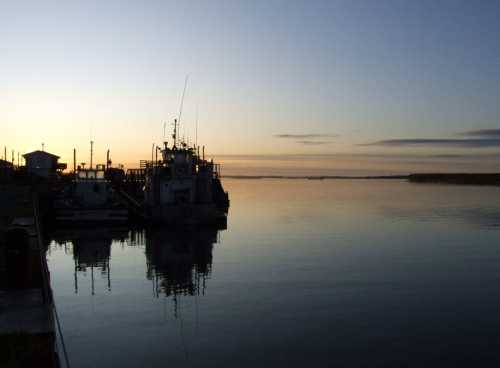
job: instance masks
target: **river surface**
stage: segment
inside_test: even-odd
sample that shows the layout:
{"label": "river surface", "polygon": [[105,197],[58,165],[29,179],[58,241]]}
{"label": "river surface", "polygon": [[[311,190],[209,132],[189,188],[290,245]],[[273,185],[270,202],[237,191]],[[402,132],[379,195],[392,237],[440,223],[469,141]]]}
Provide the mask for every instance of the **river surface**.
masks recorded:
{"label": "river surface", "polygon": [[500,363],[500,188],[412,184],[397,180],[229,180],[224,180],[225,189],[230,192],[231,206],[226,229],[163,230],[119,228],[60,229],[53,234],[47,257],[58,311],[72,367],[400,367],[489,366]]}

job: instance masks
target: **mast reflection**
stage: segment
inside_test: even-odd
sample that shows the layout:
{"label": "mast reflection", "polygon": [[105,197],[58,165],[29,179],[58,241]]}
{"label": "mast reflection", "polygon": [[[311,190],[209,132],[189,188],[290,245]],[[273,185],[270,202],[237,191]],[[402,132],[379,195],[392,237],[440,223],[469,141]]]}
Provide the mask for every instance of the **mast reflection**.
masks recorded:
{"label": "mast reflection", "polygon": [[206,294],[207,282],[211,277],[213,265],[213,244],[218,243],[220,230],[226,229],[226,224],[215,227],[153,228],[131,228],[102,227],[94,228],[86,227],[63,229],[58,229],[52,233],[51,237],[68,255],[72,255],[74,263],[73,273],[75,294],[79,294],[81,286],[79,285],[82,275],[86,277],[90,272],[90,287],[91,295],[95,295],[95,276],[100,274],[103,279],[107,279],[107,290],[111,293],[112,283],[112,274],[110,264],[110,259],[113,245],[120,241],[124,247],[135,247],[144,249],[146,261],[146,278],[152,282],[154,296],[158,298],[162,295],[174,301],[176,316],[178,309],[178,304],[180,296],[197,296]]}
{"label": "mast reflection", "polygon": [[[95,279],[94,270],[100,272],[103,277],[107,278],[107,289],[111,292],[111,275],[110,264],[111,246],[113,242],[117,240],[123,242],[127,239],[129,233],[127,228],[109,228],[105,227],[91,228],[83,227],[55,231],[52,235],[52,237],[56,243],[65,247],[65,251],[69,252],[72,250],[74,262],[74,287],[76,295],[79,292],[78,277],[79,272],[86,274],[90,269],[91,279],[91,294],[95,296]],[[72,245],[72,249],[67,247]]]}

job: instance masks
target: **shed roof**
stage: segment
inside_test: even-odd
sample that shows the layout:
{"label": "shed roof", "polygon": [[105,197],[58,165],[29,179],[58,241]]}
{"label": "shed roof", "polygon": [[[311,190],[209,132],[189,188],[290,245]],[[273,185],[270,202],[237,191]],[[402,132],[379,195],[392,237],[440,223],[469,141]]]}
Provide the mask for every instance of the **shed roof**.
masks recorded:
{"label": "shed roof", "polygon": [[45,151],[37,150],[23,155],[24,158],[28,158],[37,155],[48,156],[54,158],[59,159],[60,157],[56,155],[47,152]]}

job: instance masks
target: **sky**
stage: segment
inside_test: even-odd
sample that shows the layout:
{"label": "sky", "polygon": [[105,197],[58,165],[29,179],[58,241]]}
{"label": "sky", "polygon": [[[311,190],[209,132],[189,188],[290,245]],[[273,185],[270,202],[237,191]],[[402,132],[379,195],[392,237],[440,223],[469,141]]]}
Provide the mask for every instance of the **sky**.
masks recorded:
{"label": "sky", "polygon": [[241,1],[0,1],[0,144],[21,153],[41,148],[43,142],[46,150],[57,154],[69,162],[75,147],[82,161],[88,161],[89,141],[94,139],[97,157],[102,160],[108,147],[115,161],[130,163],[149,158],[152,143],[161,144],[165,125],[169,141],[174,118],[178,117],[186,76],[188,80],[181,120],[180,132],[194,142],[198,123],[198,145],[207,145],[207,152],[217,155],[348,155],[360,156],[407,155],[437,157],[493,157],[500,152],[500,3],[496,1],[355,1],[295,1],[291,0]]}

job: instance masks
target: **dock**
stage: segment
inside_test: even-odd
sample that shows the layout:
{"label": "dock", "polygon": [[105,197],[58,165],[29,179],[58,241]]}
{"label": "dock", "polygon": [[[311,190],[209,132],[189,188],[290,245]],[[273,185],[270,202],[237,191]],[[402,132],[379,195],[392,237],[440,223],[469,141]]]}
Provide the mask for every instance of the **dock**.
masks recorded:
{"label": "dock", "polygon": [[57,339],[54,306],[41,229],[37,195],[27,186],[0,185],[0,201],[2,205],[0,209],[0,366],[4,367],[15,366],[60,367]]}

